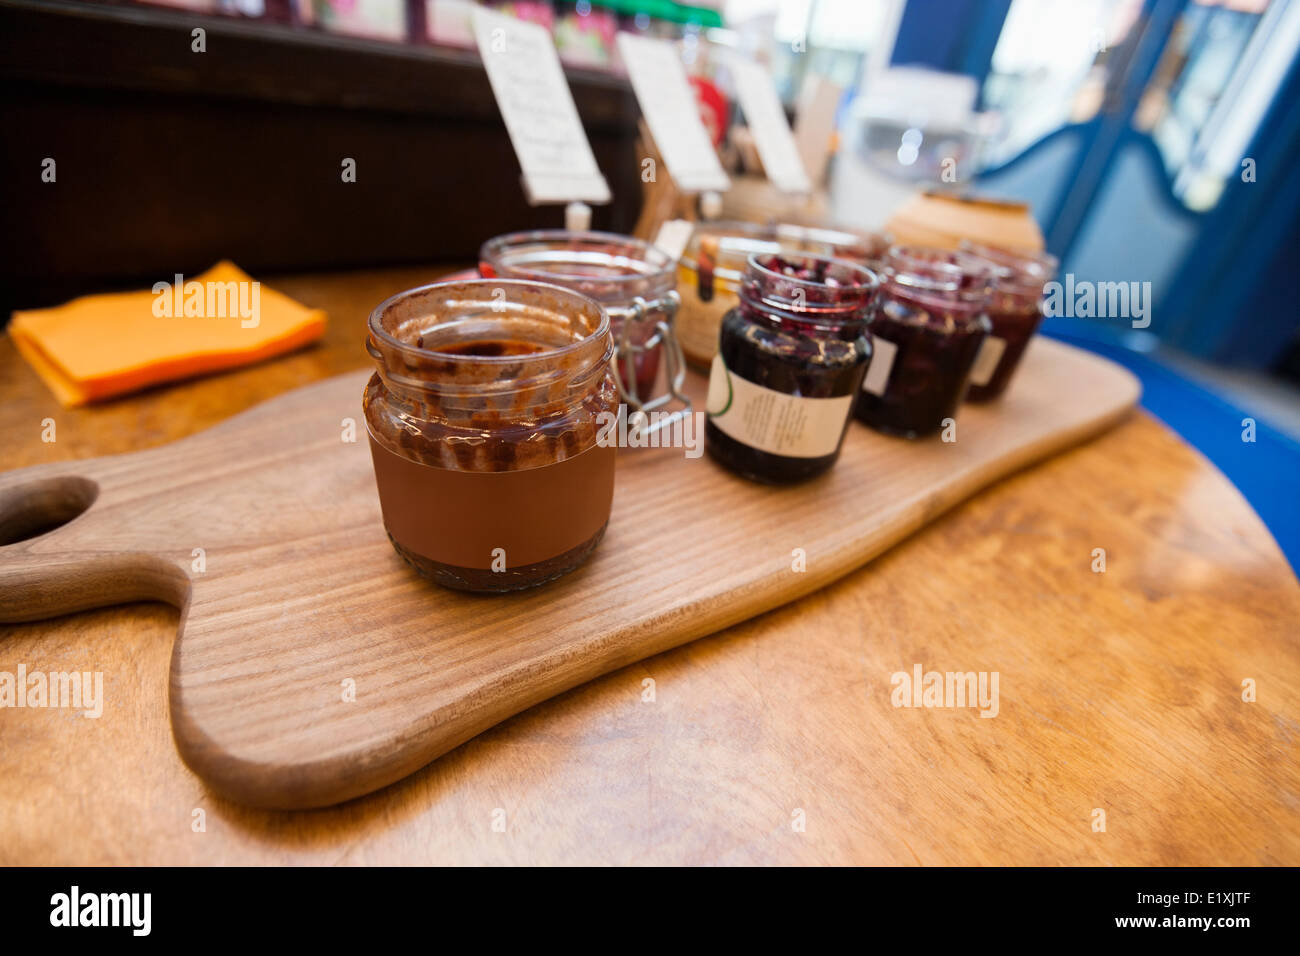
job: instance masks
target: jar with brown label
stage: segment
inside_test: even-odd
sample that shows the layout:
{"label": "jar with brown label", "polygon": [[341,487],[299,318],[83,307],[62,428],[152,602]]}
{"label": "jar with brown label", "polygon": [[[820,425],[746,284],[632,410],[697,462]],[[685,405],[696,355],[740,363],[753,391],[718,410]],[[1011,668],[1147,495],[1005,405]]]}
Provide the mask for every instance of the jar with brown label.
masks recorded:
{"label": "jar with brown label", "polygon": [[577,293],[542,283],[495,279],[438,283],[398,294],[378,306],[369,317],[368,349],[379,366],[365,389],[363,403],[384,523],[396,551],[418,572],[444,586],[471,591],[512,591],[546,582],[578,567],[601,541],[611,511],[616,450],[597,441],[604,412],[612,417],[618,401],[610,365],[615,350],[608,317],[599,304]]}

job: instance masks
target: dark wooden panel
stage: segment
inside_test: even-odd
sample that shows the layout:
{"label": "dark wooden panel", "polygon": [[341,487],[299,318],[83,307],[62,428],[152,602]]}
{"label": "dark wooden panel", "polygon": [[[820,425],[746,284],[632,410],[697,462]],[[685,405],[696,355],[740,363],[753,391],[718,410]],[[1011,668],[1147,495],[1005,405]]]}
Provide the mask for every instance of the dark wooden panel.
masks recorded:
{"label": "dark wooden panel", "polygon": [[[150,282],[179,271],[192,275],[223,256],[259,273],[473,259],[481,240],[506,230],[561,223],[562,210],[525,205],[517,163],[476,55],[343,39],[282,27],[135,9],[67,4],[43,6],[2,2],[0,6],[0,93],[6,144],[0,159],[0,201],[5,211],[2,305],[7,309],[54,302],[83,291]],[[576,101],[616,201],[595,213],[597,227],[632,229],[641,200],[635,144],[637,111],[629,88],[619,80],[579,71],[570,75]],[[208,29],[208,53],[189,52],[189,30],[197,23]],[[357,183],[341,182],[341,161],[347,156],[357,160]],[[41,162],[48,156],[57,162],[57,183],[41,182]]]}

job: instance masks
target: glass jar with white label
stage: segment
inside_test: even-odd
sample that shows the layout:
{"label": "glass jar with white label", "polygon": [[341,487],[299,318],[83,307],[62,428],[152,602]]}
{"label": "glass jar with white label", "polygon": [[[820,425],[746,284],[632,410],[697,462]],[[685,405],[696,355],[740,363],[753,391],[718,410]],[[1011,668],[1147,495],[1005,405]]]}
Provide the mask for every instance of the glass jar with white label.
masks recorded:
{"label": "glass jar with white label", "polygon": [[963,240],[961,247],[962,252],[994,265],[996,272],[992,285],[989,312],[992,329],[973,371],[966,400],[976,402],[989,401],[1000,397],[1006,389],[1029,343],[1043,319],[1042,304],[1045,285],[1054,279],[1059,263],[1055,257],[1046,253],[1018,252]]}
{"label": "glass jar with white label", "polygon": [[767,225],[730,221],[713,221],[697,223],[679,260],[679,288],[683,301],[676,322],[677,337],[688,363],[701,370],[709,369],[718,347],[720,326],[724,316],[738,304],[740,288],[749,257],[781,254],[797,256],[816,255],[851,261],[875,270],[891,244],[886,236],[784,223]]}
{"label": "glass jar with white label", "polygon": [[937,433],[954,419],[991,326],[987,313],[993,268],[961,253],[915,247],[893,247],[886,258],[877,311],[870,328],[874,353],[855,406],[856,417],[880,431],[912,438]]}
{"label": "glass jar with white label", "polygon": [[879,281],[873,271],[848,261],[818,256],[781,253],[751,256],[740,284],[738,304],[722,320],[718,351],[712,362],[707,405],[706,448],[715,460],[741,475],[759,481],[787,484],[825,472],[837,459],[855,399],[872,352],[865,330],[874,310]]}

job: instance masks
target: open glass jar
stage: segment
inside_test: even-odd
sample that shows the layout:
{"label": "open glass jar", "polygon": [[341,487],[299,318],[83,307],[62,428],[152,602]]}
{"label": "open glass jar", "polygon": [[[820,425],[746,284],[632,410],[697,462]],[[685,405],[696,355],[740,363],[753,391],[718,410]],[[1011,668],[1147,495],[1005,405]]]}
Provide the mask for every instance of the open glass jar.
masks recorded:
{"label": "open glass jar", "polygon": [[915,247],[893,247],[886,261],[878,308],[870,327],[874,354],[854,410],[858,418],[879,431],[916,438],[940,431],[946,419],[954,417],[967,389],[970,373],[991,326],[987,313],[992,269],[961,254]]}
{"label": "open glass jar", "polygon": [[762,225],[740,222],[717,221],[697,224],[678,266],[682,306],[676,323],[677,337],[687,361],[700,369],[708,369],[718,349],[719,332],[724,316],[738,305],[742,280],[750,256],[775,254],[814,255],[844,259],[876,270],[889,246],[883,236],[787,224]]}
{"label": "open glass jar", "polygon": [[[673,329],[680,300],[677,294],[675,264],[666,253],[640,239],[611,233],[541,230],[508,234],[486,241],[480,251],[479,271],[482,276],[541,281],[562,286],[598,301],[609,315],[619,360],[614,368],[620,394],[633,411],[656,409],[675,399],[689,410],[690,401],[682,392],[685,368]],[[661,354],[664,358],[667,391],[655,396]]]}
{"label": "open glass jar", "polygon": [[828,470],[837,459],[858,390],[872,352],[866,333],[879,283],[872,271],[850,262],[815,256],[766,255],[751,257],[742,282],[738,306],[723,318],[718,354],[713,358],[707,403],[706,448],[715,460],[748,478],[775,483],[798,481]]}
{"label": "open glass jar", "polygon": [[453,589],[494,592],[516,590],[549,581],[579,566],[600,542],[610,515],[616,450],[597,443],[599,418],[618,407],[611,366],[614,348],[607,315],[598,303],[568,290],[539,283],[496,279],[438,283],[397,294],[379,305],[370,315],[367,347],[379,367],[366,386],[363,403],[385,527],[397,552],[422,575]]}
{"label": "open glass jar", "polygon": [[992,327],[972,374],[966,400],[978,402],[996,399],[1005,391],[1032,337],[1041,323],[1044,286],[1055,278],[1059,260],[1047,253],[1017,252],[966,240],[961,243],[961,252],[987,263],[996,270],[990,292],[989,316]]}

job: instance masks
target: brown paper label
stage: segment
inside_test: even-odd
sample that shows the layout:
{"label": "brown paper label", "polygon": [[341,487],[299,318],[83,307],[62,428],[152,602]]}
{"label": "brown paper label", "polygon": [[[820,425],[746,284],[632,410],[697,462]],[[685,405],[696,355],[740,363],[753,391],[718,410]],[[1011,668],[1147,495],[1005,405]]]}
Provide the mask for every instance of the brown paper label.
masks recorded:
{"label": "brown paper label", "polygon": [[418,463],[390,451],[369,436],[384,524],[394,539],[406,549],[437,562],[463,568],[492,569],[495,549],[503,549],[506,567],[517,568],[553,558],[591,539],[607,522],[612,504],[616,448],[595,446],[574,457],[541,468],[504,472],[465,472]]}

